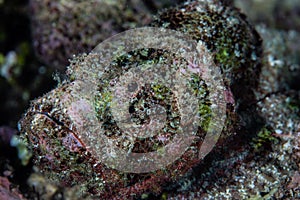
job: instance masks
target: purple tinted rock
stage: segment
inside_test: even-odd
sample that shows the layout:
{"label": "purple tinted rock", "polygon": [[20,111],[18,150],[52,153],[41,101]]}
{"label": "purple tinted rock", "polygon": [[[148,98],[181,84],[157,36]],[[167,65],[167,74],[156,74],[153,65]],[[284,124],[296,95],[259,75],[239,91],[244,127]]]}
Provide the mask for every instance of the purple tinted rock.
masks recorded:
{"label": "purple tinted rock", "polygon": [[0,146],[9,146],[11,138],[18,132],[14,129],[6,126],[2,126],[1,128],[0,126],[0,144],[1,144]]}

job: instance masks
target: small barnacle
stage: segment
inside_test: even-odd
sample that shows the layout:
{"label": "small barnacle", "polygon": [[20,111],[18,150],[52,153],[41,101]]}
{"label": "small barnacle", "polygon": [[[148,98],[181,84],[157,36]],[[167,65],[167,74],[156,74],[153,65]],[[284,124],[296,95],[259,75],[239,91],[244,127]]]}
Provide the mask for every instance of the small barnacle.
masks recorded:
{"label": "small barnacle", "polygon": [[[20,130],[33,152],[33,162],[44,175],[53,182],[66,187],[81,187],[76,193],[80,198],[87,194],[94,198],[109,199],[128,199],[134,196],[138,198],[147,193],[160,193],[163,184],[175,180],[200,162],[213,148],[222,132],[222,141],[237,131],[247,132],[245,122],[254,120],[255,112],[248,119],[244,112],[253,111],[253,105],[247,104],[254,100],[253,90],[255,88],[261,50],[259,36],[238,11],[215,0],[189,1],[182,5],[162,12],[152,25],[157,27],[142,28],[124,32],[126,42],[119,40],[120,35],[103,42],[91,53],[74,58],[67,71],[68,80],[47,94],[35,100],[20,122]],[[251,59],[251,55],[256,55],[256,60]]]}

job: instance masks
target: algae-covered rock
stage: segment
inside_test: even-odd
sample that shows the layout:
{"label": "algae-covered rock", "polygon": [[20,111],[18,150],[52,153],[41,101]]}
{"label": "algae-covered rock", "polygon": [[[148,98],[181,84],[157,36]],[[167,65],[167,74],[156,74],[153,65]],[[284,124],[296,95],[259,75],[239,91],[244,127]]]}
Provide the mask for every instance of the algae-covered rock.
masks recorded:
{"label": "algae-covered rock", "polygon": [[33,39],[33,44],[36,53],[41,60],[49,66],[63,69],[68,63],[68,59],[75,54],[88,52],[94,48],[98,43],[111,36],[128,29],[148,24],[151,19],[151,14],[161,8],[176,4],[179,1],[174,1],[166,0],[162,1],[114,0],[99,0],[79,1],[73,0],[69,1],[61,0],[49,1],[31,0],[30,3],[32,35]]}
{"label": "algae-covered rock", "polygon": [[124,30],[145,24],[149,21],[149,12],[142,3],[138,2],[140,5],[133,5],[141,10],[137,11],[132,5],[128,5],[126,1],[122,0],[120,1],[110,0],[100,1],[96,0],[90,1],[66,1],[62,0],[48,1],[30,0],[30,6],[32,13],[32,35],[34,39],[34,46],[37,54],[41,60],[50,66],[62,69],[68,62],[68,58],[75,54],[91,51],[90,50],[98,43],[111,36]]}
{"label": "algae-covered rock", "polygon": [[257,24],[264,24],[271,28],[274,28],[286,30],[295,30],[300,31],[300,20],[299,16],[300,10],[300,6],[298,0],[287,0],[283,1],[279,0],[268,0],[264,1],[258,0],[234,0],[234,5],[239,8],[240,8],[242,12],[246,14],[251,22]]}

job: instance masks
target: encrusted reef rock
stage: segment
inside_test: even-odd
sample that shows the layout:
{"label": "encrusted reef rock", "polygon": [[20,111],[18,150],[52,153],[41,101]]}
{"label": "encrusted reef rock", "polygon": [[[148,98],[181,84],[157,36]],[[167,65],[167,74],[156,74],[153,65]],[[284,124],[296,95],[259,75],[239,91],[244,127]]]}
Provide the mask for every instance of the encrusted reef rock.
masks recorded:
{"label": "encrusted reef rock", "polygon": [[125,0],[114,1],[116,0],[109,0],[101,1],[97,0],[87,1],[66,1],[60,0],[50,1],[30,0],[30,8],[32,12],[32,35],[34,39],[34,48],[39,58],[44,62],[50,66],[62,69],[68,64],[68,59],[74,54],[88,52],[93,49],[96,44],[115,34],[134,27],[143,25],[149,22],[150,12],[140,1],[134,7],[134,3],[129,6]]}
{"label": "encrusted reef rock", "polygon": [[115,34],[131,28],[148,24],[151,19],[151,13],[161,8],[176,4],[178,0],[173,1],[169,0],[158,1],[120,0],[91,0],[87,1],[83,0],[78,1],[74,0],[67,1],[61,0],[47,0],[43,1],[37,0],[30,0],[30,5],[32,29],[32,36],[34,41],[33,45],[38,56],[44,63],[51,67],[55,67],[62,70],[68,63],[68,59],[74,54],[88,52],[94,48],[98,43]]}
{"label": "encrusted reef rock", "polygon": [[233,0],[234,5],[239,8],[240,8],[243,13],[247,14],[249,21],[258,24],[262,23],[266,25],[271,28],[276,28],[284,30],[295,30],[300,31],[300,18],[299,20],[300,6],[298,0],[287,0],[283,1],[279,0],[268,0],[266,3],[265,1],[251,0],[246,1],[242,0]]}
{"label": "encrusted reef rock", "polygon": [[[237,134],[245,135],[250,131],[255,115],[254,111],[255,99],[253,91],[256,86],[260,69],[261,41],[260,37],[239,11],[216,0],[189,1],[180,6],[161,12],[151,26],[176,30],[189,36],[197,44],[196,49],[201,56],[192,60],[185,59],[165,49],[141,48],[126,52],[107,65],[103,64],[104,53],[100,55],[97,51],[74,58],[67,71],[68,79],[56,88],[42,97],[33,101],[29,109],[20,122],[20,131],[29,148],[33,153],[33,162],[41,173],[53,183],[74,190],[74,195],[80,198],[87,197],[106,199],[129,199],[146,197],[148,193],[159,194],[163,186],[170,181],[175,181],[203,159],[200,155],[206,134],[213,132],[213,138],[208,143],[215,143],[218,137],[214,137],[215,132],[220,129],[222,142],[231,136]],[[180,95],[186,92],[187,98],[194,95],[197,108],[193,111],[200,117],[196,123],[196,129],[190,137],[194,139],[175,161],[155,170],[136,173],[132,171],[118,169],[116,165],[122,163],[122,158],[113,151],[99,157],[100,153],[112,146],[125,150],[129,155],[145,154],[151,152],[160,152],[152,157],[153,161],[160,156],[169,156],[163,147],[168,145],[181,135],[181,122],[184,118],[184,106],[181,101]],[[190,72],[187,77],[187,87],[191,92],[183,91],[180,87],[176,92],[160,82],[145,84],[141,86],[135,83],[130,84],[126,77],[133,77],[129,74],[140,69],[147,77],[148,67],[154,64],[158,67],[159,71],[168,66],[163,77],[172,77],[172,73],[184,74]],[[127,111],[133,123],[143,127],[158,129],[155,135],[147,137],[139,137],[130,132],[123,131],[127,123],[117,123],[119,115],[126,115]],[[122,91],[123,86],[133,93],[129,98],[129,108],[123,113],[122,103],[115,103],[113,98]],[[159,116],[159,107],[164,109],[166,123],[161,127],[157,128],[150,116],[153,111],[153,105],[158,105],[158,109],[153,112]],[[114,94],[110,88],[118,86],[120,81],[120,89]],[[112,165],[108,164],[111,159],[117,160],[118,164]],[[174,154],[181,149],[175,147],[169,154]],[[223,120],[222,116],[213,112],[217,111],[227,118]],[[225,107],[218,103],[222,98]],[[135,165],[145,162],[142,158]],[[145,37],[144,41],[150,43],[149,38]],[[115,106],[119,106],[120,110],[114,111]],[[221,78],[214,72],[219,70]],[[121,41],[120,49],[125,48]],[[170,42],[179,43],[174,40],[167,40]],[[144,79],[137,77],[137,82]],[[251,117],[246,116],[252,111]],[[194,61],[200,59],[200,64]],[[166,38],[171,39],[167,34]]]}

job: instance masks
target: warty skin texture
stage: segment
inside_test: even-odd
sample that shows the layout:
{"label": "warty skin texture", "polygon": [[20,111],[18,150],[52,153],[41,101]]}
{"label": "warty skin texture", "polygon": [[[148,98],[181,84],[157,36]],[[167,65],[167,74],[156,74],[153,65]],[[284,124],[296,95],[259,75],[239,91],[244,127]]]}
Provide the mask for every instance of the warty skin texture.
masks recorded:
{"label": "warty skin texture", "polygon": [[[67,110],[71,107],[65,107],[66,103],[75,101],[78,89],[82,87],[84,79],[77,80],[72,72],[88,63],[95,58],[90,54],[74,58],[68,70],[68,79],[55,89],[32,102],[31,106],[20,122],[20,130],[28,147],[33,153],[33,163],[45,177],[51,181],[64,187],[74,189],[74,196],[83,197],[91,196],[95,198],[110,199],[125,199],[138,198],[143,194],[151,193],[159,194],[164,184],[177,179],[199,163],[198,149],[201,145],[201,139],[194,142],[191,146],[177,161],[163,169],[145,174],[121,173],[104,165],[89,151],[89,147],[81,140],[80,133],[77,128],[78,123],[87,123],[78,116],[78,120],[73,120],[69,117],[70,112],[80,113],[80,109],[98,109],[93,105],[86,105],[84,101],[76,105],[78,109],[74,111]],[[156,21],[151,25],[178,30],[190,34],[196,41],[203,41],[209,51],[207,55],[213,57],[217,67],[221,68],[224,83],[227,106],[226,112],[227,118],[220,140],[219,145],[235,134],[247,134],[254,121],[255,114],[247,115],[255,109],[253,90],[256,86],[260,66],[261,42],[260,38],[256,32],[246,20],[244,15],[240,14],[236,9],[226,6],[215,0],[189,1],[178,7],[161,12]],[[143,57],[141,52],[137,52],[137,60],[141,62],[148,61],[151,57]],[[120,60],[120,65],[126,66],[125,60]],[[94,95],[103,95],[99,89]],[[101,98],[96,101],[101,104]],[[199,132],[200,136],[204,132]]]}

